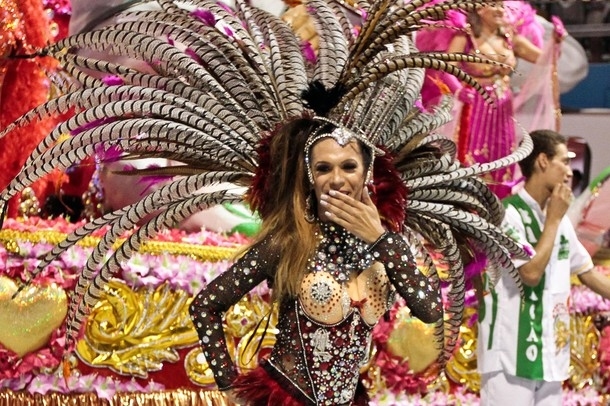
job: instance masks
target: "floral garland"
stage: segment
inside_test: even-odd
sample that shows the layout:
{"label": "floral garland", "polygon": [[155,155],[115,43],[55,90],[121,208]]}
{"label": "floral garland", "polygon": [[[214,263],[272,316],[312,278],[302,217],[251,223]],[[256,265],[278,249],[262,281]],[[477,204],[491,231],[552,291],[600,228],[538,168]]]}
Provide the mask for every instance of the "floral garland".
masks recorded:
{"label": "floral garland", "polygon": [[56,374],[33,374],[25,374],[16,379],[0,381],[0,388],[5,388],[15,391],[19,391],[26,390],[28,393],[45,395],[54,392],[67,394],[70,393],[85,393],[94,392],[101,399],[111,400],[116,393],[140,392],[145,393],[165,390],[164,386],[151,380],[146,386],[141,385],[134,380],[126,381],[118,380],[112,377],[95,374],[72,376],[66,379]]}
{"label": "floral garland", "polygon": [[[202,246],[219,248],[225,248],[224,257],[249,240],[238,234],[227,236],[203,230],[198,233],[188,233],[173,229],[159,234],[155,242],[165,244],[160,253],[138,253],[122,265],[121,273],[116,276],[132,287],[155,287],[168,282],[172,288],[193,295],[230,266],[231,260],[227,259],[203,260],[191,252]],[[95,388],[100,397],[112,397],[116,391],[143,390],[138,384],[125,384],[107,377],[88,375],[71,377],[72,381],[60,380],[54,372],[60,364],[64,354],[65,328],[63,322],[60,327],[53,331],[47,345],[22,357],[0,344],[0,388],[19,390],[26,388],[32,393],[42,393],[47,390],[66,393],[73,392],[75,388]],[[0,234],[0,276],[26,282],[40,261],[39,258],[53,247],[58,237],[62,238],[84,223],[71,224],[62,219],[46,220],[35,218],[19,220],[7,219]],[[56,285],[66,291],[73,290],[77,278],[93,248],[94,240],[82,245],[76,245],[65,252],[48,266],[31,282],[35,285],[42,286]],[[268,293],[265,286],[252,294],[264,295]],[[146,390],[160,389],[154,385]]]}

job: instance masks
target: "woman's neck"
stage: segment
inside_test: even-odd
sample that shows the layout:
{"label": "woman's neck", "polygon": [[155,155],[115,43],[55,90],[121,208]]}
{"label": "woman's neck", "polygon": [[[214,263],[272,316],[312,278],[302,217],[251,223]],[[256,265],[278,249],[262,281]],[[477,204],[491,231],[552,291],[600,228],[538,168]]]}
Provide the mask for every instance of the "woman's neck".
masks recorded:
{"label": "woman's neck", "polygon": [[492,26],[488,24],[482,24],[481,26],[479,38],[484,40],[488,38],[492,37],[498,34],[499,32],[499,28],[501,27],[496,26]]}

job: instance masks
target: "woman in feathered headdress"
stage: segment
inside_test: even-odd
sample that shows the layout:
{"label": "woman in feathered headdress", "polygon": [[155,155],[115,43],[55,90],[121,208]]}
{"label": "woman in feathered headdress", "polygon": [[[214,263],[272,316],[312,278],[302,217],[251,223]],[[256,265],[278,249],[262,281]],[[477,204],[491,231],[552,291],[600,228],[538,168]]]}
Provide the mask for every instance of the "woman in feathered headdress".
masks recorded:
{"label": "woman in feathered headdress", "polygon": [[[483,92],[479,85],[449,62],[465,60],[493,63],[471,56],[419,53],[409,37],[423,19],[436,17],[453,8],[475,9],[484,1],[447,2],[429,7],[426,0],[405,3],[386,0],[363,6],[364,22],[358,36],[338,3],[310,0],[306,4],[319,36],[317,58],[305,62],[298,39],[283,20],[238,0],[235,11],[209,0],[193,1],[194,8],[187,12],[169,0],[158,0],[162,10],[137,12],[130,20],[71,37],[39,53],[55,55],[76,81],[63,84],[66,94],[34,110],[6,130],[37,117],[76,107],[79,113],[56,128],[32,154],[23,170],[0,195],[5,202],[42,174],[108,148],[120,149],[130,158],[164,157],[183,165],[130,172],[151,175],[181,175],[140,200],[82,226],[40,261],[40,270],[64,250],[92,232],[111,224],[80,276],[68,313],[67,346],[71,346],[86,316],[121,263],[162,228],[174,225],[200,209],[245,198],[231,189],[208,192],[202,187],[227,182],[248,188],[245,199],[262,219],[261,231],[232,268],[209,284],[192,302],[191,313],[207,361],[220,389],[237,399],[263,405],[334,405],[367,404],[366,392],[359,382],[359,367],[368,359],[371,330],[399,293],[416,317],[435,324],[441,364],[451,356],[462,319],[465,291],[463,260],[472,251],[485,253],[492,282],[504,271],[519,279],[509,258],[525,253],[498,228],[503,212],[498,200],[480,180],[478,175],[516,162],[532,149],[528,136],[514,154],[477,168],[463,168],[455,159],[455,144],[432,131],[450,119],[448,97],[432,112],[421,109],[420,93],[425,67],[446,70]],[[222,313],[263,280],[270,282],[278,312],[276,343],[269,356],[253,371],[236,371],[223,334]],[[76,55],[75,48],[102,50],[144,60],[152,72]],[[440,282],[430,251],[447,264],[447,302],[441,303]],[[150,214],[154,213],[108,257],[104,256],[120,236]],[[114,77],[105,82],[84,72],[87,68]]]}
{"label": "woman in feathered headdress", "polygon": [[[255,204],[263,220],[263,229],[257,240],[231,269],[211,283],[192,301],[191,312],[206,356],[221,390],[232,390],[235,397],[247,400],[249,404],[333,404],[367,404],[365,390],[359,383],[359,369],[368,359],[371,329],[391,305],[395,288],[406,298],[413,315],[428,323],[438,322],[443,314],[439,286],[418,270],[408,245],[399,233],[404,215],[401,209],[407,194],[397,173],[386,166],[378,179],[398,187],[387,196],[386,208],[398,208],[398,212],[379,212],[372,200],[374,147],[365,139],[347,129],[317,118],[305,117],[289,121],[271,136],[263,154],[269,158],[261,186],[264,196]],[[264,280],[269,280],[275,298],[279,303],[278,339],[270,356],[254,371],[238,377],[224,343],[221,315],[240,298]]]}

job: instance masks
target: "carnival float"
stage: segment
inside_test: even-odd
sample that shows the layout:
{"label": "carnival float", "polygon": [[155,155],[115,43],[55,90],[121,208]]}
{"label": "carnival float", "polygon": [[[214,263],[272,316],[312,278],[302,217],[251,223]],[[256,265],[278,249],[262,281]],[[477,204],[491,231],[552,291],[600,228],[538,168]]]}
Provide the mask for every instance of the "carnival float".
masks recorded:
{"label": "carnival float", "polygon": [[[124,189],[104,176],[103,168],[91,161],[69,171],[55,174],[13,200],[0,233],[0,405],[73,405],[124,404],[153,405],[228,405],[222,393],[217,391],[188,314],[188,306],[194,294],[226,269],[256,229],[257,217],[241,206],[226,206],[220,211],[205,213],[191,225],[167,230],[142,246],[121,268],[88,315],[74,348],[65,348],[66,327],[64,321],[76,279],[102,234],[94,234],[66,251],[32,280],[31,275],[44,253],[98,214],[114,199],[129,198],[130,193],[145,193],[161,179],[140,179]],[[467,309],[460,333],[460,341],[450,362],[440,367],[431,327],[412,317],[399,301],[375,330],[370,362],[360,370],[375,405],[478,405],[479,382],[477,371],[477,299],[472,288],[467,297]],[[572,346],[570,379],[565,383],[565,405],[606,405],[610,399],[610,329],[606,327],[610,304],[574,281],[572,292],[570,338]],[[29,50],[65,35],[71,8],[67,0],[0,0],[0,55],[6,56],[18,47]],[[261,286],[228,311],[224,328],[237,366],[243,370],[252,368],[274,342],[274,315],[267,286]],[[2,60],[0,64],[1,120],[2,128],[53,92],[46,75],[58,73],[52,60],[42,66],[29,61]],[[610,198],[609,170],[597,176],[578,198],[571,216],[584,243],[600,268],[610,265],[610,224],[603,212]],[[1,186],[14,176],[27,154],[55,123],[40,123],[0,140]]]}

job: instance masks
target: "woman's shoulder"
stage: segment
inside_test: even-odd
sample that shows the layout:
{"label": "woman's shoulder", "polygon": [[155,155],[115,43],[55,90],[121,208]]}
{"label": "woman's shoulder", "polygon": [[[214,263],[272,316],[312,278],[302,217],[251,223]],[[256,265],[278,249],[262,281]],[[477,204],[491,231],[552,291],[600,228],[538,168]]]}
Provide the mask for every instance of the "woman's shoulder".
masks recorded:
{"label": "woman's shoulder", "polygon": [[473,46],[470,43],[470,36],[465,33],[461,32],[454,35],[450,43],[447,51],[451,53],[452,52],[458,52],[460,53],[469,51],[467,49]]}

